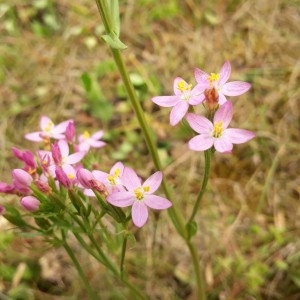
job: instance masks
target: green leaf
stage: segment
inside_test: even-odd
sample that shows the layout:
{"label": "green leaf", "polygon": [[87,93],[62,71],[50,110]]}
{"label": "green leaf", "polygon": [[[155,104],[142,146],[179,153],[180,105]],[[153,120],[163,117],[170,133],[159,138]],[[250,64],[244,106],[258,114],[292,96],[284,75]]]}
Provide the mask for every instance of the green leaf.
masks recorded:
{"label": "green leaf", "polygon": [[197,232],[197,223],[194,221],[187,223],[186,227],[187,229],[189,238],[190,238],[196,234]]}
{"label": "green leaf", "polygon": [[81,80],[86,91],[88,92],[90,91],[92,86],[92,82],[91,78],[89,74],[85,72],[85,74],[84,72],[81,76]]}
{"label": "green leaf", "polygon": [[112,29],[116,34],[118,37],[120,34],[120,22],[119,9],[119,5],[118,0],[111,0],[111,19],[112,25],[111,23]]}
{"label": "green leaf", "polygon": [[103,40],[112,48],[114,49],[123,50],[127,48],[127,46],[123,43],[121,42],[119,38],[115,32],[112,32],[108,34],[102,36]]}

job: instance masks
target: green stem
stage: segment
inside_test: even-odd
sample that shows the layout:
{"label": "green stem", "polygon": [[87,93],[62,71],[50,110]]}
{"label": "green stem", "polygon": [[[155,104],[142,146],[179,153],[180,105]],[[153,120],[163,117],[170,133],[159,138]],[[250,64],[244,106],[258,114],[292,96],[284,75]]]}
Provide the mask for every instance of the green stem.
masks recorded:
{"label": "green stem", "polygon": [[77,259],[72,250],[68,244],[66,240],[65,232],[64,234],[62,230],[63,240],[63,246],[71,259],[74,265],[77,270],[80,277],[89,295],[89,299],[96,300],[98,299],[98,297],[91,287],[89,282],[84,273]]}
{"label": "green stem", "polygon": [[205,166],[204,175],[201,188],[197,198],[196,201],[195,206],[194,204],[193,210],[188,222],[189,223],[193,222],[195,216],[197,212],[201,201],[204,193],[206,189],[209,177],[210,170],[211,154],[211,149],[204,151],[205,159]]}
{"label": "green stem", "polygon": [[127,233],[125,233],[125,234],[122,245],[121,257],[120,264],[120,268],[121,278],[123,278],[124,264],[126,251],[127,243]]}
{"label": "green stem", "polygon": [[206,300],[205,286],[205,282],[203,274],[203,269],[202,271],[201,265],[199,261],[200,260],[198,256],[197,251],[194,244],[191,243],[191,241],[188,241],[187,243],[192,259],[195,271],[197,287],[197,300]]}

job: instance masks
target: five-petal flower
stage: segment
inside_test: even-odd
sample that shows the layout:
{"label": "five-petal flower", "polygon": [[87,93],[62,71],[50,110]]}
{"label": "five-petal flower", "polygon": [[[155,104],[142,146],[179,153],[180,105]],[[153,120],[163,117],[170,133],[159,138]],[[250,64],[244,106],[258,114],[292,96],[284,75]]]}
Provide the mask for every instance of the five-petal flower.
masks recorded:
{"label": "five-petal flower", "polygon": [[107,196],[107,201],[113,205],[119,207],[123,207],[132,206],[132,215],[133,223],[138,227],[142,227],[146,222],[148,218],[148,211],[147,207],[159,210],[166,209],[172,206],[172,203],[168,200],[162,197],[154,195],[153,194],[159,187],[161,183],[162,179],[162,172],[157,172],[152,175],[142,184],[140,179],[132,168],[125,167],[123,172],[122,181],[127,190],[111,194]]}
{"label": "five-petal flower", "polygon": [[196,68],[194,74],[197,82],[197,86],[205,92],[201,96],[202,101],[205,100],[205,94],[208,94],[210,90],[217,92],[219,98],[218,101],[220,105],[224,104],[227,100],[225,96],[237,96],[242,94],[246,92],[251,88],[251,84],[246,82],[238,81],[227,82],[230,76],[231,72],[231,67],[229,61],[226,61],[218,74],[214,73],[208,74],[200,69]]}
{"label": "five-petal flower", "polygon": [[190,149],[196,151],[202,151],[210,149],[213,145],[217,152],[231,152],[234,144],[239,144],[244,143],[250,140],[255,137],[254,133],[248,130],[231,128],[227,128],[232,118],[233,111],[231,102],[227,101],[226,103],[221,106],[217,111],[214,116],[213,123],[205,117],[201,116],[191,113],[187,115],[187,120],[190,126],[199,134],[191,139],[188,144]]}

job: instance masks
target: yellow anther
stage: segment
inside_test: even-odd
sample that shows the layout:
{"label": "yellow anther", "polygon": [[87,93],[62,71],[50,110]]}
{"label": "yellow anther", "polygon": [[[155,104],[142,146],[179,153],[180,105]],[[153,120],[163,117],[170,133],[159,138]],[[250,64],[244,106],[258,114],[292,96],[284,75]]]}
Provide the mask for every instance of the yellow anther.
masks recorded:
{"label": "yellow anther", "polygon": [[52,128],[53,130],[54,125],[55,124],[51,121],[50,120],[46,126],[44,131],[49,132],[51,132]]}
{"label": "yellow anther", "polygon": [[138,200],[142,200],[144,197],[144,189],[141,187],[137,187],[139,188],[134,189],[134,192],[135,196]]}
{"label": "yellow anther", "polygon": [[223,123],[221,120],[220,122],[216,122],[214,125],[213,134],[212,132],[213,137],[217,138],[221,137],[222,134],[224,129],[223,128]]}
{"label": "yellow anther", "polygon": [[120,173],[121,171],[118,167],[116,170],[115,168],[114,175],[114,176],[119,177],[120,177]]}
{"label": "yellow anther", "polygon": [[220,76],[220,74],[212,73],[211,73],[209,77],[208,78],[208,79],[211,83],[219,80]]}
{"label": "yellow anther", "polygon": [[88,131],[84,131],[83,136],[84,139],[88,139],[90,137],[90,133]]}
{"label": "yellow anther", "polygon": [[75,178],[74,174],[67,174],[67,177],[70,179],[74,179]]}
{"label": "yellow anther", "polygon": [[150,191],[150,187],[148,186],[144,186],[143,188],[144,192],[149,192]]}
{"label": "yellow anther", "polygon": [[192,86],[192,84],[186,84],[184,80],[182,80],[178,82],[177,86],[178,90],[181,90],[179,91],[183,92],[191,90]]}

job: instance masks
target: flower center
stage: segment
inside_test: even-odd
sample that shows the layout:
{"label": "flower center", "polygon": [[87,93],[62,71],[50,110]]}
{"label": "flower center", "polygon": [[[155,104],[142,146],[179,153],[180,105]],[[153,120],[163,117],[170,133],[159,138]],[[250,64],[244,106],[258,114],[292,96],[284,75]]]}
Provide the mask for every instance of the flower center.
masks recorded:
{"label": "flower center", "polygon": [[51,132],[54,126],[54,123],[51,121],[50,120],[46,126],[44,131],[48,132],[49,134]]}
{"label": "flower center", "polygon": [[215,122],[214,124],[214,128],[212,134],[213,137],[217,138],[221,137],[224,130],[223,127],[223,122],[221,121],[219,122]]}
{"label": "flower center", "polygon": [[144,186],[146,187],[139,187],[135,189],[134,190],[134,194],[137,200],[142,200],[144,198],[144,194],[145,192],[149,192],[150,188],[149,186]]}
{"label": "flower center", "polygon": [[88,139],[90,137],[90,133],[88,131],[84,131],[83,136],[84,139]]}
{"label": "flower center", "polygon": [[190,91],[192,87],[192,84],[188,84],[183,80],[182,80],[178,82],[177,86],[178,90],[179,90],[183,93],[187,91]]}
{"label": "flower center", "polygon": [[220,74],[212,73],[210,73],[210,77],[209,75],[208,79],[210,82],[211,83],[218,81],[220,77]]}
{"label": "flower center", "polygon": [[107,177],[107,179],[111,185],[117,185],[119,182],[120,175],[121,171],[118,167],[113,173],[114,174],[109,174]]}

